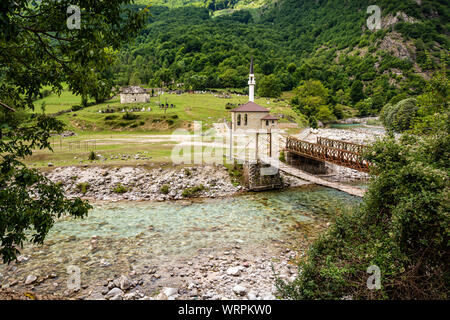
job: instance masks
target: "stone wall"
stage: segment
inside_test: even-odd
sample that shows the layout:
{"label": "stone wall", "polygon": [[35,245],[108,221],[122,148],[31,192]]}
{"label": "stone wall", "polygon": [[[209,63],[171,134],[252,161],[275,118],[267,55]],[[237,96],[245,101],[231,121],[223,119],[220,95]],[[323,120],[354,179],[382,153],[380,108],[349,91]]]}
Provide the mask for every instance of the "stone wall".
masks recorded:
{"label": "stone wall", "polygon": [[269,167],[271,166],[260,161],[248,161],[244,163],[243,167],[245,183],[247,188],[252,191],[260,191],[265,190],[278,189],[283,188],[284,184],[281,176],[279,170]]}
{"label": "stone wall", "polygon": [[[262,121],[260,120],[264,117],[268,115],[268,113],[264,112],[233,112],[233,131],[239,130],[239,129],[243,130],[254,129],[261,129]],[[241,115],[241,120],[240,125],[237,125],[237,121],[238,115]],[[245,115],[247,115],[247,125],[245,125]]]}
{"label": "stone wall", "polygon": [[131,94],[126,94],[122,93],[121,95],[120,93],[121,102],[122,104],[127,103],[146,103],[150,102],[150,94],[145,93]]}

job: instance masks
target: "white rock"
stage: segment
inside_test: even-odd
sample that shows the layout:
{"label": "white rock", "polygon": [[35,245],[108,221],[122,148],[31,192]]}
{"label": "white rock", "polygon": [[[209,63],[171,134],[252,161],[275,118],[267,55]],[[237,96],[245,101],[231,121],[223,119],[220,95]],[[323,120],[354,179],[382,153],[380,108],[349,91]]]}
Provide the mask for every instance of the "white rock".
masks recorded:
{"label": "white rock", "polygon": [[119,280],[119,285],[120,289],[125,290],[129,289],[131,286],[131,281],[127,276],[123,275],[122,274]]}
{"label": "white rock", "polygon": [[168,288],[163,288],[162,293],[163,293],[168,297],[172,296],[176,294],[178,294],[178,290],[177,288],[173,288],[167,287]]}
{"label": "white rock", "polygon": [[34,283],[37,279],[38,278],[34,275],[28,275],[26,279],[25,284],[28,285]]}
{"label": "white rock", "polygon": [[247,288],[244,288],[246,287],[239,285],[237,285],[233,287],[233,291],[236,295],[243,296],[247,293]]}
{"label": "white rock", "polygon": [[114,297],[119,296],[119,295],[123,297],[123,293],[124,294],[122,290],[118,288],[114,288],[112,289],[107,293],[105,297],[106,299],[110,299]]}
{"label": "white rock", "polygon": [[237,267],[231,267],[227,269],[226,273],[229,275],[235,276],[239,276],[241,272],[243,269],[243,267],[239,266]]}

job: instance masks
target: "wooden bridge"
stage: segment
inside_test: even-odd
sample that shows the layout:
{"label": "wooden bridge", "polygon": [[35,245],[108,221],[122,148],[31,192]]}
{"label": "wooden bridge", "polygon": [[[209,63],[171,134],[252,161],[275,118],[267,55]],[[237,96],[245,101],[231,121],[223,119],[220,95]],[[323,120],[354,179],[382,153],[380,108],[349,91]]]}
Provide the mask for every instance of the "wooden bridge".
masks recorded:
{"label": "wooden bridge", "polygon": [[369,172],[370,163],[363,158],[362,154],[367,148],[366,146],[342,141],[318,137],[317,139],[317,143],[311,143],[288,136],[286,140],[286,145],[285,150],[297,155],[319,161],[324,161],[357,170],[363,172]]}

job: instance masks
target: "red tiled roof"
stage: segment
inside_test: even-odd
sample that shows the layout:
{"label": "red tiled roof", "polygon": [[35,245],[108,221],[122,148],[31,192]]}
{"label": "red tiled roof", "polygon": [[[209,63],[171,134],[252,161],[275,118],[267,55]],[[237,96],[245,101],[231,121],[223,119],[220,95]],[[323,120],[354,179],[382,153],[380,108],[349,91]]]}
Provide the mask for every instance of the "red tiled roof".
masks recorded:
{"label": "red tiled roof", "polygon": [[274,116],[270,115],[268,115],[264,117],[260,120],[278,120],[278,118]]}
{"label": "red tiled roof", "polygon": [[230,112],[270,112],[269,110],[253,102],[247,102],[247,103],[243,105],[231,110]]}

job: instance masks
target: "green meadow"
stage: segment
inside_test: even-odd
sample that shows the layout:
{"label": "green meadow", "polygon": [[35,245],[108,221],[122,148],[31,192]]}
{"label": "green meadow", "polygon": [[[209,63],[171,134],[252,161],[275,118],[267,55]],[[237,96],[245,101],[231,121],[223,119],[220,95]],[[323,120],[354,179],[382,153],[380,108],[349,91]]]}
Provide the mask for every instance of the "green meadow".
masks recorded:
{"label": "green meadow", "polygon": [[[150,161],[159,163],[170,162],[171,151],[176,142],[171,140],[169,135],[177,129],[186,129],[186,134],[193,133],[193,121],[201,121],[203,130],[209,129],[215,123],[231,119],[229,110],[225,107],[230,104],[236,105],[248,102],[248,97],[244,95],[230,95],[226,98],[220,94],[171,94],[165,93],[156,97],[152,97],[150,103],[121,104],[119,96],[97,105],[90,101],[91,105],[83,109],[62,114],[55,117],[65,123],[67,130],[75,132],[75,136],[62,138],[56,135],[51,139],[53,151],[45,150],[36,150],[32,157],[28,158],[25,162],[37,167],[44,167],[51,163],[56,166],[88,164],[121,164],[125,163],[123,159],[113,159],[117,156],[129,155],[126,163],[142,163]],[[35,101],[35,112],[42,112],[42,105],[45,104],[45,113],[50,114],[70,110],[74,106],[81,105],[81,98],[64,89],[60,95],[52,94],[42,99]],[[271,110],[271,113],[285,116],[280,122],[295,122],[302,128],[307,122],[286,104],[290,93],[286,93],[283,100],[265,99],[256,99],[257,103]],[[100,159],[93,161],[87,161],[91,150],[109,160]],[[132,108],[141,109],[145,107],[145,111],[125,113],[121,111]],[[164,110],[159,108],[159,104],[172,104],[176,107]],[[107,109],[115,109],[115,113],[99,113]],[[149,160],[134,159],[136,153]]]}

